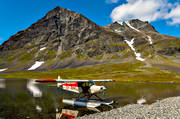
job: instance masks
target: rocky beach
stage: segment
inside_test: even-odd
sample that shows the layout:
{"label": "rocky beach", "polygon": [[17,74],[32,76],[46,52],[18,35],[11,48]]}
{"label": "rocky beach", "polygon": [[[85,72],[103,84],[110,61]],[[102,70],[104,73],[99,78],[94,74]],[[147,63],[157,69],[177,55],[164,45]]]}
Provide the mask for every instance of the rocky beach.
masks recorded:
{"label": "rocky beach", "polygon": [[82,117],[78,118],[81,119],[180,119],[180,97],[171,97],[166,99],[156,101],[155,103],[149,105],[147,104],[143,105],[139,104],[130,104],[126,106],[111,110],[112,111],[97,113],[90,115],[86,115]]}

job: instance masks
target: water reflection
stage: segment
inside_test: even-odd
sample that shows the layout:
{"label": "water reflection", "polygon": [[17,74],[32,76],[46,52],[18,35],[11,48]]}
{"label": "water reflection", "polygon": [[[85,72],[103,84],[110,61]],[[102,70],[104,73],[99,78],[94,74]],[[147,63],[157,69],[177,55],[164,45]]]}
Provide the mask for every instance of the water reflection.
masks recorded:
{"label": "water reflection", "polygon": [[[4,80],[0,80],[1,87],[5,87],[4,89],[0,88],[0,116],[6,119],[23,118],[30,118],[37,119],[41,118],[45,119],[66,118],[68,117],[64,115],[69,115],[69,117],[82,116],[86,114],[90,114],[95,113],[99,111],[104,111],[113,109],[110,107],[103,107],[90,109],[79,107],[70,106],[62,103],[62,98],[71,99],[76,96],[74,93],[68,92],[54,86],[49,86],[42,84],[36,84],[34,80],[14,79],[8,79]],[[106,83],[105,85],[107,88],[106,95],[106,99],[114,100],[115,102],[113,105],[114,108],[123,106],[127,104],[137,103],[138,99],[145,99],[146,103],[151,103],[157,100],[169,97],[176,96],[180,96],[180,85],[178,84],[144,83],[140,83],[118,82],[111,83]]]}
{"label": "water reflection", "polygon": [[36,110],[39,112],[43,111],[42,110],[42,108],[38,105],[36,105]]}
{"label": "water reflection", "polygon": [[5,79],[0,79],[0,88],[6,88]]}
{"label": "water reflection", "polygon": [[[80,111],[67,109],[63,109],[62,108],[61,113],[57,113],[56,115],[56,119],[59,119],[66,117],[72,119],[77,117],[79,112]],[[64,116],[64,117],[63,117],[63,116]]]}
{"label": "water reflection", "polygon": [[36,81],[32,79],[28,81],[30,82],[27,83],[27,88],[33,95],[33,97],[42,97],[42,92],[38,87],[36,84],[38,83],[34,82]]}

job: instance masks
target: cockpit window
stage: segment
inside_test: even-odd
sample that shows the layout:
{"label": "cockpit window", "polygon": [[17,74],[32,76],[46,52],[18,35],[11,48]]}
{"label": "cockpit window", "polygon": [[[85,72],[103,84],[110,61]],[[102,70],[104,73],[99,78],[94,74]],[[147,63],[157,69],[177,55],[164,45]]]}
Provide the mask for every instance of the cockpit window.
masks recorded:
{"label": "cockpit window", "polygon": [[77,84],[81,87],[82,85],[82,87],[86,87],[89,86],[89,87],[93,85],[94,85],[96,84],[92,81],[88,81],[90,82],[85,82],[81,83],[83,82]]}
{"label": "cockpit window", "polygon": [[89,81],[89,84],[90,86],[95,85],[93,81]]}

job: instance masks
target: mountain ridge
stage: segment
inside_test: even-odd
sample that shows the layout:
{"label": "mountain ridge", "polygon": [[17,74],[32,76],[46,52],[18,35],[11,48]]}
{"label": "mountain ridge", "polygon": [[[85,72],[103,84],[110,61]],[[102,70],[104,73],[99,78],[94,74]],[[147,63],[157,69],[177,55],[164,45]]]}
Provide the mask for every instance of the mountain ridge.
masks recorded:
{"label": "mountain ridge", "polygon": [[[61,15],[66,14],[65,19],[70,13],[70,16],[75,17],[73,18],[79,17],[86,20],[91,24],[93,24],[98,28],[100,29],[101,27],[96,24],[80,14],[75,12],[69,11],[68,9],[64,8],[57,7],[47,13],[43,18],[38,20],[37,22],[33,24],[29,27],[24,30],[20,31],[16,34],[12,36],[6,41],[1,45],[0,46],[0,50],[2,50],[4,45],[8,45],[8,42],[15,40],[16,42],[16,38],[18,38],[22,36],[22,35],[24,36],[29,35],[27,36],[31,38],[34,36],[32,36],[33,34],[28,35],[29,31],[30,32],[32,31],[30,30],[37,29],[37,26],[35,25],[41,24],[45,21],[52,18],[53,17],[57,17],[60,13]],[[59,26],[54,26],[57,27]],[[50,30],[52,30],[51,28]],[[36,32],[38,32],[37,30]]]}
{"label": "mountain ridge", "polygon": [[137,19],[131,20],[127,22],[120,23],[116,22],[103,27],[101,27],[87,18],[80,14],[69,10],[65,8],[57,7],[50,11],[41,19],[36,22],[26,29],[21,31],[16,34],[12,36],[5,42],[0,46],[0,69],[8,69],[2,72],[8,72],[27,71],[31,68],[36,61],[41,61],[45,62],[43,64],[33,71],[38,71],[55,70],[59,69],[66,68],[82,67],[88,65],[93,65],[105,63],[121,63],[126,62],[131,63],[142,62],[139,64],[146,66],[152,67],[157,64],[166,64],[175,66],[179,67],[178,63],[174,61],[178,59],[180,52],[180,38],[173,37],[165,35],[159,34],[153,26],[147,22],[144,22]]}

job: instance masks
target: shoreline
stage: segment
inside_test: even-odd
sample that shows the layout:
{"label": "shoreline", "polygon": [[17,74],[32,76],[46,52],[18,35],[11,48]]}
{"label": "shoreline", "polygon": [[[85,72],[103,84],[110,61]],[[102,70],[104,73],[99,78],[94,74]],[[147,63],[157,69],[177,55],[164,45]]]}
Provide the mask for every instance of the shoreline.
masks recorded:
{"label": "shoreline", "polygon": [[149,105],[147,104],[142,105],[140,104],[129,104],[123,107],[118,108],[110,110],[111,111],[97,113],[89,115],[81,116],[83,117],[78,117],[78,119],[176,119],[180,118],[180,96],[176,97],[171,97],[164,99],[156,101],[156,102]]}
{"label": "shoreline", "polygon": [[[180,80],[176,81],[168,80],[170,81],[162,81],[156,80],[158,81],[152,80],[153,81],[147,80],[143,80],[145,81],[141,80],[141,81],[135,80],[131,79],[133,80],[125,80],[127,79],[123,80],[113,78],[115,79],[112,80],[115,80],[117,82],[125,82],[140,83],[153,83],[157,84],[155,83],[160,84],[180,84]],[[0,79],[12,80],[16,79],[20,79],[24,80],[29,79],[47,79],[43,77],[41,78],[37,77],[39,78],[28,78],[22,77],[18,78],[20,77],[15,78],[11,77],[10,78],[8,77],[3,77],[5,78],[0,77]],[[95,78],[92,79],[91,78],[87,80],[99,80],[97,79],[99,78],[95,79]],[[46,78],[49,79],[56,79],[57,77],[56,78],[52,77],[53,78]],[[82,79],[80,80],[86,80],[84,79],[86,78]],[[73,78],[71,79],[76,79],[74,78]]]}

